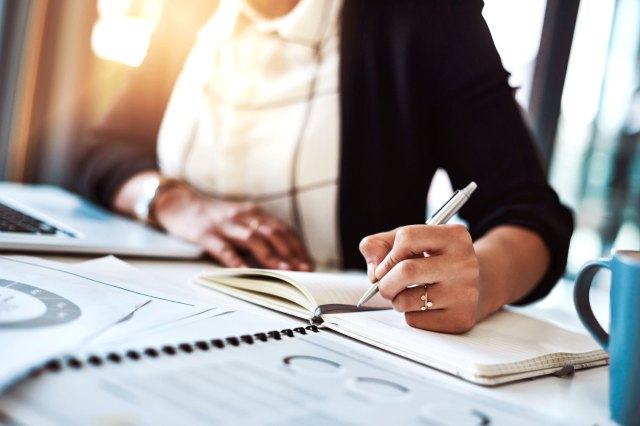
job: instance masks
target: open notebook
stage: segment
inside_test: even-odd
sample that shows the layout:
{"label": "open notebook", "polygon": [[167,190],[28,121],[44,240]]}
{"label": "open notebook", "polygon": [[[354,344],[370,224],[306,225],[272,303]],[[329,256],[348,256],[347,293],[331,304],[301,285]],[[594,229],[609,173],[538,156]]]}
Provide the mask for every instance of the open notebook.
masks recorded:
{"label": "open notebook", "polygon": [[579,334],[559,327],[553,324],[504,309],[475,326],[469,333],[454,335],[419,330],[406,325],[403,315],[390,309],[390,303],[376,295],[363,310],[356,308],[355,304],[370,285],[365,275],[357,273],[312,273],[248,269],[209,269],[195,277],[196,282],[230,295],[282,312],[306,319],[356,339],[478,384],[493,385],[543,375],[607,364],[608,356],[590,336]]}

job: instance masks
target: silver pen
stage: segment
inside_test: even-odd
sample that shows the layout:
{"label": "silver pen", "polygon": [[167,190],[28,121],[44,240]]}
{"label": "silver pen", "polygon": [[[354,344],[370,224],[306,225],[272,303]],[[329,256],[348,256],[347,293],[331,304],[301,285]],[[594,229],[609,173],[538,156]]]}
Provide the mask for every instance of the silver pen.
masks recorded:
{"label": "silver pen", "polygon": [[[468,200],[477,187],[476,182],[470,182],[464,189],[455,191],[448,201],[429,218],[426,222],[427,225],[437,225],[444,224],[455,215]],[[358,302],[356,307],[359,307],[373,297],[378,291],[378,283],[376,282],[369,288]]]}

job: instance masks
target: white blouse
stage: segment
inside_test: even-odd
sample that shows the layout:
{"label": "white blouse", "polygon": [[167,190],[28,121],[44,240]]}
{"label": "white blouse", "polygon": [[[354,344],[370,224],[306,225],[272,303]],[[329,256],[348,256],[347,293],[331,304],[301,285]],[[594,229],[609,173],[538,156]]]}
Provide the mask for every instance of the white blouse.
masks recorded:
{"label": "white blouse", "polygon": [[341,262],[337,205],[339,173],[339,95],[338,85],[340,0],[302,0],[284,17],[269,20],[261,17],[241,0],[222,0],[217,11],[201,30],[174,88],[162,123],[158,139],[158,153],[161,172],[182,178],[200,190],[220,199],[254,202],[296,230],[319,269],[338,269]]}

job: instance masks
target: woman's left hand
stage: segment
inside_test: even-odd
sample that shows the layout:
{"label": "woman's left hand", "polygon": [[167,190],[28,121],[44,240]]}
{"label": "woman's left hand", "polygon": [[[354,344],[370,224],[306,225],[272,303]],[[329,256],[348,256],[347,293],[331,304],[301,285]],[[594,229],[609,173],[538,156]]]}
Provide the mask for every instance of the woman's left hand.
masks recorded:
{"label": "woman's left hand", "polygon": [[452,333],[462,333],[471,329],[479,320],[479,264],[470,235],[463,225],[411,225],[366,237],[360,242],[360,250],[367,262],[369,279],[373,282],[379,281],[379,290],[382,297],[392,301],[395,310],[405,313],[405,320],[410,326],[427,330]]}

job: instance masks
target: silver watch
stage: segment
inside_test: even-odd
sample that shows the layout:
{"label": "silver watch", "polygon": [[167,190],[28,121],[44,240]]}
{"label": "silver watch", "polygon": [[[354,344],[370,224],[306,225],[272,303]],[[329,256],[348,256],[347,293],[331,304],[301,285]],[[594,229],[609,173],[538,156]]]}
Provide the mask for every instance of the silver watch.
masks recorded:
{"label": "silver watch", "polygon": [[140,221],[147,224],[155,224],[155,218],[153,212],[153,205],[155,200],[163,190],[180,182],[178,179],[161,176],[147,178],[143,183],[141,193],[138,197],[134,205],[134,213],[136,218]]}

